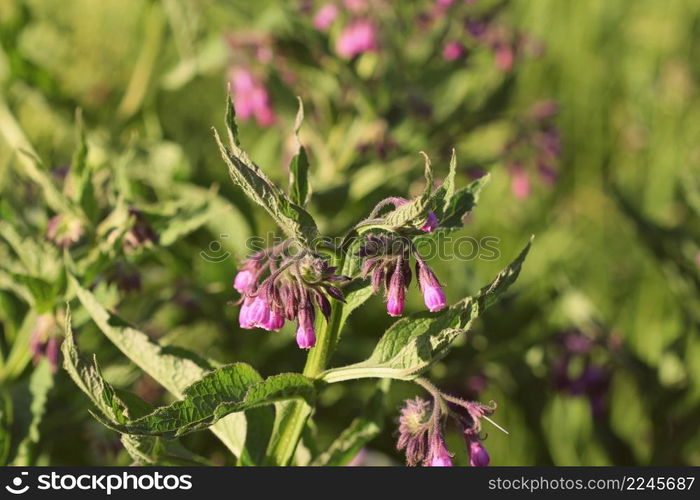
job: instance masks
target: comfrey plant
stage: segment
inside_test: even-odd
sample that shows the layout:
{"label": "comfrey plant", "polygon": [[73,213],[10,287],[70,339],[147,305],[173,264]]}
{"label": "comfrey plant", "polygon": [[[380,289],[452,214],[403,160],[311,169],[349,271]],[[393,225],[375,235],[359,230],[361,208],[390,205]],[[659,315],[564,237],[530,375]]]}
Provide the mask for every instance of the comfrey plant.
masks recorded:
{"label": "comfrey plant", "polygon": [[[337,241],[322,236],[306,205],[310,196],[308,155],[297,139],[303,116],[301,107],[296,121],[297,151],[291,161],[288,191],[272,182],[240,146],[233,103],[229,99],[226,116],[227,142],[215,132],[216,140],[234,183],[251,199],[266,210],[287,238],[244,259],[233,279],[240,328],[279,331],[287,321],[296,322],[296,344],[309,352],[302,372],[263,376],[245,362],[222,365],[181,349],[165,349],[134,328],[125,325],[99,304],[92,293],[70,279],[78,299],[104,334],[143,369],[178,398],[173,404],[152,410],[134,396],[122,397],[101,377],[97,364],[86,364],[79,355],[68,314],[63,349],[66,369],[100,410],[96,418],[123,435],[123,443],[138,463],[203,462],[168,439],[208,428],[231,450],[241,465],[341,465],[349,463],[362,447],[380,432],[384,419],[384,405],[391,380],[415,383],[429,393],[431,400],[408,400],[399,417],[398,449],[405,450],[408,465],[444,466],[453,464],[444,437],[448,420],[465,436],[471,465],[486,466],[491,458],[483,445],[482,420],[488,420],[496,406],[467,401],[441,392],[423,376],[432,365],[447,355],[454,340],[468,331],[477,317],[515,281],[530,245],[476,295],[449,304],[438,277],[418,250],[417,238],[436,238],[439,233],[458,229],[476,203],[485,178],[459,189],[455,187],[456,160],[453,154],[448,173],[439,187],[434,187],[432,166],[425,155],[425,189],[414,200],[394,197],[382,201]],[[329,385],[357,379],[380,379],[363,415],[359,415],[325,451],[315,453],[313,415],[317,396]],[[403,316],[382,334],[369,358],[348,366],[332,367],[331,359],[350,314],[383,289],[388,315]],[[405,296],[414,274],[427,310],[407,314]]]}

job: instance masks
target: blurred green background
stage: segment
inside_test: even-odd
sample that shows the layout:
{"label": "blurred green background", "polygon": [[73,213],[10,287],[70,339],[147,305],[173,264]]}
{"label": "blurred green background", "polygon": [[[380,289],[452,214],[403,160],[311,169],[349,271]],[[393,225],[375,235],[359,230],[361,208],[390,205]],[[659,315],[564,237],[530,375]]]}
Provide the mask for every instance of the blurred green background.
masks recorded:
{"label": "blurred green background", "polygon": [[[358,15],[341,6],[340,20],[327,31],[313,28],[313,17],[323,2],[180,0],[5,0],[0,5],[0,216],[22,238],[44,246],[47,225],[56,212],[18,148],[34,150],[57,187],[76,147],[75,110],[81,108],[89,147],[88,159],[97,196],[96,221],[122,201],[139,208],[161,236],[160,242],[141,252],[109,254],[93,277],[95,293],[123,317],[166,344],[182,346],[223,362],[247,361],[265,375],[300,369],[304,358],[289,329],[277,334],[240,331],[231,283],[238,260],[246,256],[245,238],[275,230],[265,214],[250,205],[230,182],[210,129],[222,125],[226,84],[235,68],[247,68],[266,87],[276,117],[272,124],[241,121],[242,144],[273,179],[286,183],[298,94],[307,112],[300,139],[309,148],[314,194],[310,209],[325,233],[339,235],[385,196],[415,194],[422,184],[422,149],[444,175],[452,146],[456,149],[461,183],[489,170],[491,182],[461,235],[498,238],[498,259],[432,261],[453,302],[485,285],[534,233],[535,245],[511,294],[486,314],[471,333],[429,376],[439,387],[465,397],[499,403],[495,418],[510,434],[487,428],[492,465],[700,465],[700,65],[700,4],[694,0],[473,2],[452,5],[459,15],[437,15],[434,2],[377,1]],[[88,402],[60,369],[53,377],[42,417],[31,435],[30,385],[35,371],[27,338],[38,313],[49,313],[60,323],[65,303],[59,284],[41,308],[12,285],[17,248],[4,225],[0,241],[0,266],[10,278],[0,280],[3,412],[0,421],[8,430],[0,445],[6,461],[43,464],[121,464],[129,461],[116,435],[90,418]],[[168,395],[120,354],[79,309],[73,312],[83,351],[96,352],[108,380],[158,405],[170,400]],[[373,391],[371,382],[355,382],[326,389],[315,417],[321,445],[332,440]],[[333,365],[363,360],[390,321],[377,297],[349,320]],[[529,194],[517,196],[518,165],[531,161],[529,133],[557,130],[562,150],[555,155],[556,180],[542,181],[529,163]],[[419,393],[412,384],[394,383],[384,431],[361,458],[367,464],[402,463],[393,436],[400,401]],[[335,53],[343,16],[366,16],[378,25],[378,48],[350,60]],[[498,68],[497,51],[464,29],[470,19],[485,20],[516,54],[513,68]],[[182,441],[216,463],[230,463],[222,446],[207,433],[196,433]],[[140,276],[140,291],[124,292],[106,278],[117,261]],[[534,105],[554,101],[559,112],[539,122],[532,118]],[[440,56],[450,39],[464,44],[465,54],[453,62]],[[79,258],[105,234],[96,229],[72,251]],[[414,292],[406,309],[421,309],[420,297]],[[463,447],[457,435],[448,437],[453,450]]]}

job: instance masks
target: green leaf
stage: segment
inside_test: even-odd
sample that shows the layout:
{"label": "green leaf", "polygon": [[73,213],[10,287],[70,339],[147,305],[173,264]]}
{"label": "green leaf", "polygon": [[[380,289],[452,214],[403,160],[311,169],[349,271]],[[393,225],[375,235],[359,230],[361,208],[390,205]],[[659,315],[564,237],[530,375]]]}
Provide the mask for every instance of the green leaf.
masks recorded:
{"label": "green leaf", "polygon": [[10,149],[17,153],[17,169],[19,173],[39,186],[47,205],[55,212],[62,214],[68,213],[85,221],[84,214],[59,191],[48,172],[36,154],[31,144],[26,137],[19,124],[2,98],[0,98],[0,121],[1,125],[0,132],[4,137]]}
{"label": "green leaf", "polygon": [[[71,323],[71,312],[69,306],[67,310],[64,329],[65,337],[62,347],[64,359],[64,367],[75,383],[90,399],[106,418],[123,423],[127,422],[131,418],[139,417],[151,410],[150,406],[135,395],[117,392],[102,376],[95,357],[94,356],[91,365],[82,359],[74,338]],[[147,465],[206,465],[207,461],[194,455],[176,442],[164,442],[159,438],[122,434],[122,443],[137,464]]]}
{"label": "green leaf", "polygon": [[37,315],[33,309],[29,309],[22,322],[17,334],[12,343],[12,346],[5,362],[0,371],[0,381],[4,382],[18,378],[22,373],[30,362],[32,357],[29,347],[31,336],[36,323]]}
{"label": "green leaf", "polygon": [[234,183],[240,187],[247,196],[264,208],[271,216],[287,236],[298,239],[304,243],[308,244],[318,235],[318,230],[314,221],[310,214],[297,204],[292,202],[280,187],[273,183],[239,146],[238,135],[232,101],[228,97],[227,104],[227,128],[229,139],[229,148],[223,144],[217,131],[214,129],[214,135],[224,161],[228,167],[229,173]]}
{"label": "green leaf", "polygon": [[390,381],[385,379],[380,381],[376,390],[367,405],[362,415],[354,419],[348,427],[336,439],[325,452],[314,459],[311,464],[315,466],[340,466],[347,465],[365,445],[377,436],[383,430],[385,415],[385,404],[389,388]]}
{"label": "green leaf", "polygon": [[368,359],[360,363],[330,370],[323,373],[320,378],[328,383],[361,378],[390,378],[402,380],[413,380],[434,363],[445,356],[456,338],[470,329],[473,321],[498,299],[516,279],[530,247],[529,242],[518,257],[496,276],[491,284],[481,289],[475,297],[469,297],[436,314],[425,312],[415,313],[394,323],[384,334]]}
{"label": "green leaf", "polygon": [[[482,177],[472,182],[466,187],[457,190],[441,211],[435,211],[441,224],[437,231],[451,230],[455,230],[463,227],[464,223],[463,218],[472,211],[478,202],[481,190],[490,182],[490,174]],[[435,234],[436,232],[430,234]]]}
{"label": "green leaf", "polygon": [[24,438],[19,444],[17,453],[13,461],[13,465],[20,466],[25,466],[33,463],[34,448],[39,442],[40,437],[39,426],[45,414],[48,395],[54,384],[54,378],[51,365],[46,359],[42,359],[37,365],[32,374],[29,383],[29,392],[31,396],[30,411],[31,415],[31,419]]}
{"label": "green leaf", "polygon": [[104,381],[94,356],[90,365],[81,359],[73,334],[71,320],[71,309],[67,307],[64,328],[65,337],[62,345],[63,361],[64,368],[78,387],[90,398],[94,405],[98,407],[103,414],[110,419],[122,423],[128,421],[129,415],[128,407],[117,396],[111,385]]}
{"label": "green leaf", "polygon": [[68,176],[64,186],[64,194],[80,206],[92,221],[97,215],[98,209],[98,205],[92,183],[92,171],[87,164],[88,149],[81,109],[76,110],[76,130],[77,146],[74,152]]}
{"label": "green leaf", "polygon": [[[125,322],[102,307],[91,293],[80,286],[73,276],[69,276],[69,280],[75,291],[78,298],[100,330],[132,361],[178,398],[182,398],[185,390],[188,386],[200,379],[214,367],[211,363],[181,348],[163,347],[151,339],[145,334],[129,326]],[[245,415],[235,414],[227,417],[213,426],[212,431],[236,456],[240,456],[243,449],[245,438]]]}
{"label": "green leaf", "polygon": [[292,201],[302,207],[306,205],[311,193],[308,177],[308,172],[309,166],[308,157],[305,149],[301,144],[299,140],[299,130],[303,121],[304,113],[303,104],[300,98],[298,98],[299,106],[295,122],[294,130],[298,151],[292,159],[289,168],[289,193]]}
{"label": "green leaf", "polygon": [[272,376],[263,381],[253,368],[244,363],[235,363],[215,370],[193,384],[184,391],[184,399],[168,406],[159,408],[150,414],[121,426],[117,421],[104,424],[123,432],[132,434],[174,437],[209,427],[228,414],[291,399],[300,399],[310,403],[315,399],[315,389],[313,380],[300,374],[289,373]]}
{"label": "green leaf", "polygon": [[427,155],[421,152],[425,160],[425,173],[426,185],[422,195],[405,204],[398,207],[387,215],[381,223],[370,221],[366,224],[361,224],[362,229],[379,228],[393,230],[409,226],[419,228],[426,222],[428,214],[432,210],[442,221],[442,215],[450,211],[455,190],[456,162],[456,155],[453,149],[448,174],[440,187],[434,191],[432,190],[433,174],[431,163]]}

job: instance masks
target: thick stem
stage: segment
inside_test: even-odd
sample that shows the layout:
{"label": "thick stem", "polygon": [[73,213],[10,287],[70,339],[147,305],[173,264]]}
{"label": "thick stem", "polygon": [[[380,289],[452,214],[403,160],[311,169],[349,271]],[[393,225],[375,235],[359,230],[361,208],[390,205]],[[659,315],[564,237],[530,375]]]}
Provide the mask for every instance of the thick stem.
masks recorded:
{"label": "thick stem", "polygon": [[[268,459],[271,465],[284,466],[289,464],[292,459],[307,419],[311,413],[311,408],[304,401],[294,401],[285,408],[275,437],[268,451]],[[334,302],[330,317],[326,325],[319,333],[315,347],[309,351],[303,373],[306,377],[317,378],[325,369],[337,342],[341,326],[343,304],[339,302]],[[342,260],[338,265],[342,267]]]}

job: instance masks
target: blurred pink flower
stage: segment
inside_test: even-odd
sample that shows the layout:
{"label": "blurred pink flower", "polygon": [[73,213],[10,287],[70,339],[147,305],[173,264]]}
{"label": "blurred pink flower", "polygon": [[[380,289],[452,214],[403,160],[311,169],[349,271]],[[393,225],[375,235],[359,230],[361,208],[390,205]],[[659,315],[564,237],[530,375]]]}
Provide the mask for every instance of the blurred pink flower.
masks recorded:
{"label": "blurred pink flower", "polygon": [[514,54],[511,48],[506,45],[502,44],[495,47],[495,57],[496,65],[501,71],[508,72],[512,69],[514,61]]}
{"label": "blurred pink flower", "polygon": [[324,31],[328,30],[333,23],[337,17],[338,13],[338,8],[335,4],[327,3],[320,8],[315,15],[313,19],[313,24],[316,29],[320,31]]}
{"label": "blurred pink flower", "polygon": [[248,69],[239,67],[232,70],[230,75],[232,96],[237,117],[244,122],[254,117],[259,125],[264,127],[272,125],[276,121],[276,116],[271,106],[269,95],[265,87],[258,81]]}
{"label": "blurred pink flower", "polygon": [[526,171],[519,165],[515,165],[511,167],[511,190],[514,196],[521,200],[528,198],[531,193],[531,184]]}
{"label": "blurred pink flower", "polygon": [[454,61],[460,58],[464,55],[464,48],[462,44],[453,40],[452,42],[447,43],[443,49],[443,58],[447,61]]}
{"label": "blurred pink flower", "polygon": [[336,44],[336,50],[341,57],[348,58],[354,57],[362,53],[377,49],[376,38],[376,30],[373,24],[367,20],[358,20],[345,27]]}

